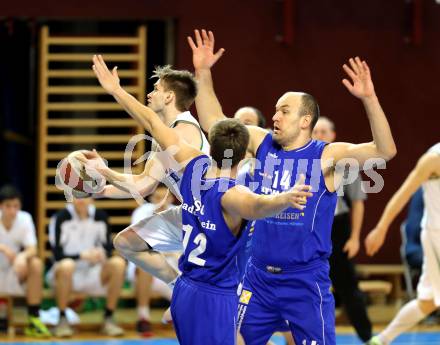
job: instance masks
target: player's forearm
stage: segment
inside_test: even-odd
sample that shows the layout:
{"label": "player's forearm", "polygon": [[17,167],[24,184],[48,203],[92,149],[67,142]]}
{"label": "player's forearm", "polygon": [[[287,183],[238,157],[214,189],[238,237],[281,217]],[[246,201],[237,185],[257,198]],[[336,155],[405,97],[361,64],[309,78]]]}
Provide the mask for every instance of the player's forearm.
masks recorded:
{"label": "player's forearm", "polygon": [[93,195],[94,198],[99,198],[120,199],[128,199],[133,197],[131,193],[124,190],[122,190],[114,185],[106,185],[102,191]]}
{"label": "player's forearm", "polygon": [[212,75],[210,69],[204,69],[200,70],[196,70],[195,73],[198,83],[198,93],[195,102],[198,115],[201,126],[204,131],[208,132],[214,123],[225,118],[222,109],[221,105],[215,93],[213,84]]}
{"label": "player's forearm", "polygon": [[373,142],[375,146],[377,152],[377,156],[386,160],[389,160],[394,157],[397,151],[391,131],[390,127],[385,114],[382,108],[376,95],[375,95],[362,99],[363,104],[369,120],[373,138]]}
{"label": "player's forearm", "polygon": [[363,221],[364,213],[364,202],[361,200],[357,200],[352,202],[351,215],[351,238],[358,239],[360,238],[361,229]]}
{"label": "player's forearm", "polygon": [[120,199],[132,198],[136,194],[145,197],[149,195],[153,192],[158,181],[148,176],[140,175],[122,174],[110,169],[106,169],[100,173],[102,173],[104,177],[111,185],[107,185],[102,192],[97,195],[98,197]]}
{"label": "player's forearm", "polygon": [[124,109],[137,123],[143,127],[149,132],[151,132],[151,119],[153,111],[138,101],[138,100],[128,93],[121,87],[120,87],[111,93],[116,100]]}
{"label": "player's forearm", "polygon": [[383,213],[376,227],[380,229],[384,232],[387,233],[391,224],[409,200],[412,193],[408,193],[404,184],[393,196],[387,204]]}
{"label": "player's forearm", "polygon": [[135,188],[133,175],[119,173],[109,168],[107,168],[99,171],[103,176],[106,180],[108,182],[122,191],[126,193],[128,193]]}
{"label": "player's forearm", "polygon": [[289,203],[286,196],[282,194],[270,196],[266,195],[260,195],[254,198],[250,203],[250,209],[251,211],[247,219],[253,220],[260,219],[272,216],[278,214],[289,206]]}

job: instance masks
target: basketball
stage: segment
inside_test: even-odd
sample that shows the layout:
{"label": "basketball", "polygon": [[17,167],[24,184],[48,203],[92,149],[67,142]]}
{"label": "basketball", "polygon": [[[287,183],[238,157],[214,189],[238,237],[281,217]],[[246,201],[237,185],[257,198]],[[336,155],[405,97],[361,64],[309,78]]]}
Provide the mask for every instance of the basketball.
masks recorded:
{"label": "basketball", "polygon": [[77,198],[84,198],[91,197],[92,194],[100,191],[107,181],[101,176],[97,177],[93,177],[88,174],[84,165],[77,157],[85,157],[83,151],[79,150],[71,153],[64,159],[61,162],[57,170],[57,173],[59,180],[72,189],[73,196]]}
{"label": "basketball", "polygon": [[[241,1],[180,1],[102,1],[6,0],[0,4],[0,66],[0,234],[0,345],[59,345],[70,340],[86,345],[135,345],[145,339],[146,345],[440,345],[440,99],[435,82],[440,76],[440,0],[312,1],[285,0]],[[71,304],[78,299],[84,307]]]}

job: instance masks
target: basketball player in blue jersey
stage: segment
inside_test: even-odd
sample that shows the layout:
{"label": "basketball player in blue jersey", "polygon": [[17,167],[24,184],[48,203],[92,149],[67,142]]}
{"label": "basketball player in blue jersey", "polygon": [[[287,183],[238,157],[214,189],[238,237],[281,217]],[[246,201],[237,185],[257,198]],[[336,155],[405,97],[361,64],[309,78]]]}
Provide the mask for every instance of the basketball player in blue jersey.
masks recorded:
{"label": "basketball player in blue jersey", "polygon": [[[372,133],[372,142],[355,144],[341,142],[328,144],[311,139],[311,132],[319,116],[318,104],[312,96],[301,92],[287,92],[278,99],[275,108],[273,134],[257,127],[248,127],[250,135],[248,150],[255,155],[261,166],[255,171],[256,193],[271,195],[290,189],[299,174],[306,174],[306,183],[312,185],[314,195],[308,200],[306,209],[302,212],[296,212],[292,209],[288,209],[272,217],[256,221],[251,250],[251,258],[247,267],[240,299],[239,316],[240,331],[247,345],[258,345],[265,344],[274,330],[283,320],[287,320],[296,343],[307,345],[335,345],[334,303],[330,288],[328,257],[331,252],[331,229],[336,202],[337,163],[344,158],[356,159],[361,167],[369,158],[391,159],[397,152],[388,122],[375,93],[367,63],[356,57],[343,66],[351,81],[344,79],[343,83],[350,93],[361,100],[366,111]],[[200,122],[204,130],[208,130],[218,121],[225,118],[215,94],[210,70],[223,53],[223,49],[214,54],[214,38],[211,32],[195,30],[195,42],[188,36],[188,41],[193,53],[193,62],[199,85],[199,91],[196,102]]]}
{"label": "basketball player in blue jersey", "polygon": [[[235,183],[238,165],[245,155],[249,140],[249,134],[245,126],[235,120],[230,119],[218,122],[211,129],[209,133],[212,160],[201,151],[190,145],[173,130],[164,124],[156,113],[150,109],[144,109],[142,120],[143,127],[152,135],[163,150],[176,153],[168,160],[162,159],[163,169],[176,168],[177,162],[183,171],[180,187],[182,198],[182,223],[184,252],[178,264],[182,274],[177,281],[173,294],[172,309],[173,319],[180,344],[187,345],[208,344],[235,345],[237,300],[236,289],[239,280],[236,255],[245,237],[242,232],[245,226],[244,220],[254,220],[277,214],[287,208],[304,213],[306,199],[312,196],[309,186],[303,185],[304,176],[300,177],[297,184],[288,190],[278,194],[265,196],[253,193],[247,188]],[[109,71],[102,65],[95,67],[95,73],[106,75]]]}
{"label": "basketball player in blue jersey", "polygon": [[[265,128],[265,118],[261,111],[256,108],[247,106],[239,109],[234,113],[234,118],[238,120],[245,125],[257,126],[261,128]],[[238,264],[241,278],[244,274],[250,254],[252,236],[255,229],[255,222],[248,222],[248,230],[246,231],[247,239],[242,247],[240,252],[238,255]],[[241,165],[241,169],[238,173],[237,181],[241,184],[248,186],[253,179],[254,167],[254,160],[250,156],[248,151],[246,155],[247,160]],[[287,345],[295,345],[287,323],[283,322],[279,326],[276,331],[281,332],[285,339]],[[240,337],[237,340],[237,344],[240,345],[245,344]],[[273,345],[273,342],[268,342],[268,345]]]}

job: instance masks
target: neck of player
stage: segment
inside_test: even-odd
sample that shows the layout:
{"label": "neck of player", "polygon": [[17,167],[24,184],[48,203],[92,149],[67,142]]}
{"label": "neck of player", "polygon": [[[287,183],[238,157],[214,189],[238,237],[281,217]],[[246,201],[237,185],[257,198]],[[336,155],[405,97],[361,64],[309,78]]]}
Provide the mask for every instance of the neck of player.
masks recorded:
{"label": "neck of player", "polygon": [[229,178],[236,179],[237,173],[237,166],[231,168],[224,169],[220,169],[216,167],[210,167],[205,176],[205,178],[217,178],[224,177]]}
{"label": "neck of player", "polygon": [[172,126],[171,125],[176,119],[179,114],[182,113],[182,112],[174,107],[165,107],[158,115],[162,118],[163,122],[168,126]]}
{"label": "neck of player", "polygon": [[310,133],[300,133],[297,137],[284,143],[281,145],[283,149],[283,150],[288,151],[295,150],[304,146],[309,142],[312,140]]}

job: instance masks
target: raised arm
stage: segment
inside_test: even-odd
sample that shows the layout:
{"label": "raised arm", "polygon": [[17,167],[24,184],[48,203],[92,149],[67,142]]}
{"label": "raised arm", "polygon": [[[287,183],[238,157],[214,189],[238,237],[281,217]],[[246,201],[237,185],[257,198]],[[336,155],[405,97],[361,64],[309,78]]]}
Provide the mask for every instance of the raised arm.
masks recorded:
{"label": "raised arm", "polygon": [[368,235],[365,241],[366,251],[368,255],[372,256],[381,248],[385,240],[385,238],[391,224],[419,187],[433,175],[440,176],[440,156],[433,153],[427,153],[421,157],[415,167],[408,176],[402,185],[389,201],[379,221],[376,226]]}
{"label": "raised arm", "polygon": [[[214,53],[215,40],[214,35],[211,31],[201,30],[194,30],[195,41],[190,37],[187,38],[193,54],[193,64],[195,69],[195,73],[198,83],[198,93],[195,101],[200,124],[205,132],[209,132],[210,128],[218,121],[227,118],[224,114],[220,103],[215,93],[211,71],[212,66],[221,58],[225,50],[222,48]],[[247,126],[250,134],[249,150],[254,155],[264,138],[268,133],[268,131],[255,126]]]}
{"label": "raised arm", "polygon": [[198,82],[198,93],[195,101],[200,124],[204,131],[208,132],[214,123],[225,118],[219,101],[215,93],[213,83],[211,72],[211,68],[221,57],[225,50],[221,48],[214,54],[214,47],[215,41],[213,33],[210,30],[208,33],[203,29],[200,34],[199,30],[194,30],[195,42],[192,38],[188,36],[188,43],[192,50],[193,63],[195,71],[195,75]]}
{"label": "raised arm", "polygon": [[105,63],[101,55],[95,55],[93,58],[93,70],[103,88],[116,99],[118,103],[122,105],[126,111],[136,119],[154,138],[163,150],[166,150],[173,147],[177,147],[175,157],[177,161],[186,161],[190,156],[194,156],[194,149],[185,142],[181,138],[174,130],[165,125],[156,113],[152,110],[139,102],[132,96],[125,91],[120,85],[116,67],[110,72]]}
{"label": "raised arm", "polygon": [[[143,126],[143,120],[145,113],[149,108],[140,102],[121,88],[116,65],[110,73],[103,58],[101,55],[93,55],[93,70],[101,85],[107,93],[115,97],[116,100],[133,119],[137,121],[139,125]],[[119,97],[116,97],[114,93],[119,89]]]}
{"label": "raised arm", "polygon": [[385,116],[375,92],[371,76],[370,70],[366,62],[357,57],[349,60],[350,67],[344,64],[343,68],[351,80],[343,79],[343,83],[350,93],[361,100],[363,104],[370,124],[372,135],[372,141],[367,143],[357,144],[346,143],[340,142],[329,144],[323,152],[323,159],[333,159],[335,164],[340,160],[346,158],[352,158],[357,159],[361,167],[366,160],[373,158],[381,158],[387,161],[394,157],[397,151],[386,116]]}

